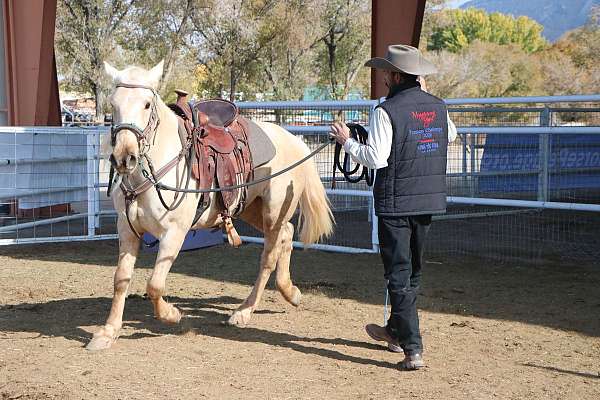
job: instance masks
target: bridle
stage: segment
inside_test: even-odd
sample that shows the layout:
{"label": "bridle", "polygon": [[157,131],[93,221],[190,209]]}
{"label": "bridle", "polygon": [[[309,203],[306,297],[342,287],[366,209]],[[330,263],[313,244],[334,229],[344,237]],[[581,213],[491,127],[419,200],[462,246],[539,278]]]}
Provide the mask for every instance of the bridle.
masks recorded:
{"label": "bridle", "polygon": [[[189,153],[192,143],[192,137],[180,137],[182,148],[178,155],[156,171],[148,154],[151,147],[150,138],[154,145],[160,120],[157,107],[158,95],[155,89],[149,86],[139,84],[119,83],[116,88],[142,89],[151,90],[153,98],[150,104],[150,115],[146,127],[142,129],[133,123],[111,124],[111,146],[115,146],[118,133],[123,130],[127,130],[133,133],[137,139],[139,151],[138,166],[144,179],[142,183],[134,187],[125,176],[122,177],[120,186],[125,198],[127,220],[133,233],[149,247],[156,243],[147,244],[134,228],[129,217],[129,209],[131,204],[140,195],[152,187],[156,189],[159,199],[167,211],[174,211],[183,201],[185,194],[178,199],[179,193],[175,193],[173,202],[170,206],[165,203],[157,183],[174,167],[177,167],[177,186],[184,182],[179,177],[179,162]],[[111,163],[107,193],[110,197],[115,170]],[[186,164],[187,173],[186,190],[189,184],[191,173],[191,166]],[[192,159],[188,156],[188,164]]]}
{"label": "bridle", "polygon": [[155,89],[149,86],[137,84],[120,83],[116,85],[117,88],[121,87],[125,88],[136,89],[136,88],[149,90],[153,93],[153,98],[150,107],[150,114],[148,122],[146,126],[143,130],[133,123],[129,123],[113,124],[111,127],[111,145],[114,147],[116,143],[116,138],[118,133],[123,130],[129,130],[136,136],[141,156],[146,154],[150,146],[148,140],[149,135],[151,132],[154,140],[156,135],[156,131],[160,123],[160,119],[158,115],[157,106],[157,99],[158,95]]}

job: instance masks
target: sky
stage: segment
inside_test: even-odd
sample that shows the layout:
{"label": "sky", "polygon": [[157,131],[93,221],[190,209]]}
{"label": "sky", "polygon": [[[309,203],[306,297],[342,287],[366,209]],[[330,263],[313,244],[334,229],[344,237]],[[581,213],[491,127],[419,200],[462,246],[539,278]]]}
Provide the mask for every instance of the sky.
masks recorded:
{"label": "sky", "polygon": [[470,0],[451,0],[450,2],[449,0],[448,6],[454,8],[458,7],[464,3],[465,3]]}

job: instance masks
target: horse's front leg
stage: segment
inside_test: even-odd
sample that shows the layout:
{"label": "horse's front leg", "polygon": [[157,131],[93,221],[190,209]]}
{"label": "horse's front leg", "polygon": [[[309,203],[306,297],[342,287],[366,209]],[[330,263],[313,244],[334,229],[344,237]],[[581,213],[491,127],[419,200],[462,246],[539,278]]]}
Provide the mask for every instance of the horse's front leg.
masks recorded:
{"label": "horse's front leg", "polygon": [[134,265],[139,251],[140,243],[139,239],[131,231],[127,223],[119,219],[118,225],[119,237],[119,258],[117,267],[114,277],[114,292],[111,309],[105,325],[96,333],[86,347],[89,350],[101,350],[110,348],[113,343],[117,340],[122,324],[122,320],[127,292],[131,281]]}
{"label": "horse's front leg", "polygon": [[158,254],[153,272],[147,284],[147,293],[153,304],[155,317],[161,321],[166,323],[173,324],[179,323],[183,314],[174,306],[165,301],[162,297],[165,291],[166,278],[168,273],[180,250],[188,231],[177,228],[172,228],[163,235],[160,241]]}

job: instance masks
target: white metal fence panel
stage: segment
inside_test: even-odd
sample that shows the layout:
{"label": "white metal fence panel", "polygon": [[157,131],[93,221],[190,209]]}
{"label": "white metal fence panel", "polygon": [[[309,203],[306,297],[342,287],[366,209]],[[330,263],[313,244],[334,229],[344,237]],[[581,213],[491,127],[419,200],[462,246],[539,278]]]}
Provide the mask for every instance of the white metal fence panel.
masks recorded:
{"label": "white metal fence panel", "polygon": [[98,192],[98,156],[100,134],[108,132],[106,128],[8,127],[0,127],[0,244],[52,241],[58,238],[71,240],[96,237],[95,228],[99,223],[97,206],[99,201]]}

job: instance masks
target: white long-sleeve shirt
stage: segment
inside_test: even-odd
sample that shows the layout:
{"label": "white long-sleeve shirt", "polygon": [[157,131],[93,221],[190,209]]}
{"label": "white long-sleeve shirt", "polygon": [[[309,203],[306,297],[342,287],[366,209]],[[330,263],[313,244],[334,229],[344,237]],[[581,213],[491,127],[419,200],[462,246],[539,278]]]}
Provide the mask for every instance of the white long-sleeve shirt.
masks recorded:
{"label": "white long-sleeve shirt", "polygon": [[[347,139],[344,145],[344,149],[351,157],[356,162],[369,168],[376,169],[382,168],[387,166],[387,160],[390,154],[393,137],[393,128],[388,114],[381,108],[376,108],[369,123],[369,133],[366,145],[364,145],[351,138]],[[457,129],[447,114],[448,128],[448,141],[453,142],[457,135]]]}

